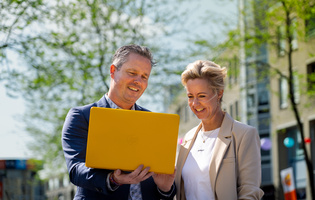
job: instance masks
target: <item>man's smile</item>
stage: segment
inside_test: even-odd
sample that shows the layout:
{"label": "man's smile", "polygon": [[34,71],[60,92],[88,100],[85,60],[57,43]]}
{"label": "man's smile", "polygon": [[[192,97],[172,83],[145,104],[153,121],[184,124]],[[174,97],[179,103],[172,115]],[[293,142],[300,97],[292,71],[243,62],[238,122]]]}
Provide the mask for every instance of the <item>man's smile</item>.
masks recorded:
{"label": "man's smile", "polygon": [[134,91],[138,92],[139,90],[139,89],[132,87],[129,86],[128,88],[133,91]]}

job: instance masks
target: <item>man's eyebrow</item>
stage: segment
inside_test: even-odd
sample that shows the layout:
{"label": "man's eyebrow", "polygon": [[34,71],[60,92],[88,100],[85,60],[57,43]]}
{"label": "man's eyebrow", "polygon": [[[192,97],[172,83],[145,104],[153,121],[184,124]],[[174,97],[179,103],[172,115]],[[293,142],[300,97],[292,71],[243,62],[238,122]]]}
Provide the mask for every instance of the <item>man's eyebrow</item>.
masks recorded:
{"label": "man's eyebrow", "polygon": [[137,70],[131,68],[127,68],[129,69],[126,69],[126,71],[131,72],[137,72]]}

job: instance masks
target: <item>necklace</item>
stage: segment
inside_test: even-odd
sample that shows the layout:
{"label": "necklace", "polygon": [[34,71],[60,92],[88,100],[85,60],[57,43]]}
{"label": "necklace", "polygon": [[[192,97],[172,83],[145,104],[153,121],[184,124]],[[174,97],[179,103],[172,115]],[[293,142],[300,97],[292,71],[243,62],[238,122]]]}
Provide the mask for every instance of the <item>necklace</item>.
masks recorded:
{"label": "necklace", "polygon": [[207,138],[208,140],[208,136],[206,139],[203,137],[204,133],[202,132],[201,131],[201,136],[204,144]]}
{"label": "necklace", "polygon": [[[211,146],[211,140],[210,143],[205,144],[206,141],[210,138],[212,137],[209,137],[219,130],[219,128],[218,128],[210,131],[204,131],[206,132],[200,131],[199,133],[201,137],[200,138],[202,141],[203,142],[199,144],[199,149],[198,147],[197,152],[202,152],[206,150],[204,149],[208,147],[205,146],[208,146],[210,144]],[[216,137],[215,135],[214,139]]]}
{"label": "necklace", "polygon": [[[206,140],[210,138],[208,137],[214,133],[212,132],[214,132],[218,129],[213,129],[215,130],[207,131],[200,131],[200,135],[201,135],[203,143],[205,143]],[[205,135],[206,138],[204,138]]]}
{"label": "necklace", "polygon": [[[204,138],[204,132],[200,131],[200,135],[202,140],[202,143],[200,144],[204,144],[205,142],[209,137]],[[204,149],[204,145],[201,145],[198,150],[196,151],[201,152],[202,152],[206,149]]]}

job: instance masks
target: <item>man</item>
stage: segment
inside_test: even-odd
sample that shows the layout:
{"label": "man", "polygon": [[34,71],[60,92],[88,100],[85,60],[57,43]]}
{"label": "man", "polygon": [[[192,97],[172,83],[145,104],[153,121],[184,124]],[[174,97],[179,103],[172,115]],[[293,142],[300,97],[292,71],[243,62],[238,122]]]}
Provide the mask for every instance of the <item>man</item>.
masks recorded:
{"label": "man", "polygon": [[[62,132],[62,144],[66,161],[71,182],[77,186],[75,200],[84,199],[108,199],[131,200],[138,199],[143,200],[166,199],[173,199],[176,191],[174,183],[175,173],[170,175],[166,174],[155,174],[149,171],[149,167],[143,169],[143,164],[132,172],[126,173],[118,169],[114,171],[110,170],[89,168],[85,166],[85,160],[89,119],[90,111],[91,107],[101,107],[127,109],[145,111],[149,111],[135,104],[147,87],[152,65],[154,64],[152,56],[148,48],[136,45],[128,45],[120,48],[114,54],[110,68],[110,73],[111,79],[109,91],[98,102],[80,107],[72,108],[67,115]],[[107,158],[99,154],[100,159],[105,159]]]}

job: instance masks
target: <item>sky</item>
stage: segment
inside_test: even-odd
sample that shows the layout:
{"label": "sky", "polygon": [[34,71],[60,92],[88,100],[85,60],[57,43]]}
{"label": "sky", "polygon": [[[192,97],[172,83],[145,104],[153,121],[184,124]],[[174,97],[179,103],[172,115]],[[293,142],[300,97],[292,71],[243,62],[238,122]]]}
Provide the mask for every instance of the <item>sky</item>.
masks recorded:
{"label": "sky", "polygon": [[[23,115],[25,109],[24,103],[22,98],[11,98],[6,95],[5,89],[0,82],[0,123],[1,127],[0,134],[0,159],[26,159],[32,157],[31,152],[28,150],[27,145],[31,139],[28,134],[24,131],[23,124],[20,119]],[[213,15],[222,13],[235,12],[234,8],[232,8],[236,6],[236,0],[232,4],[230,0],[224,0],[215,1],[213,0],[199,0],[198,3],[196,13],[203,14],[210,11],[208,10],[217,11],[217,13],[213,12]],[[195,15],[191,15],[190,21],[196,26],[193,18],[198,21],[207,20],[203,18],[199,14]],[[197,32],[202,34],[205,27],[201,27]],[[212,23],[208,28],[212,29],[216,27]],[[202,8],[209,8],[202,11]],[[223,6],[222,2],[227,3]],[[195,30],[198,27],[194,27]]]}
{"label": "sky", "polygon": [[16,99],[8,97],[6,94],[5,88],[0,84],[0,122],[1,126],[0,135],[0,159],[21,159],[30,157],[30,153],[27,149],[26,145],[30,138],[27,133],[23,129],[23,123],[18,120],[22,115],[24,111],[24,103],[21,97]]}

